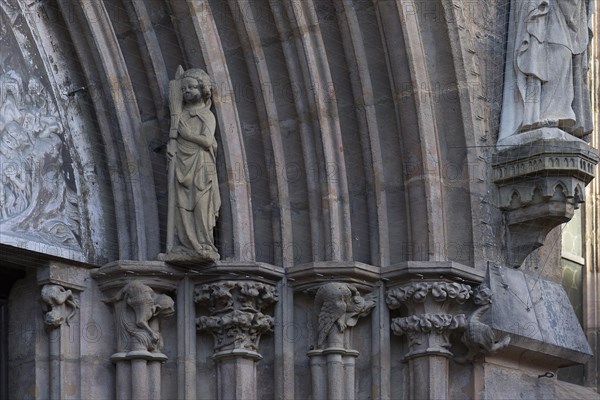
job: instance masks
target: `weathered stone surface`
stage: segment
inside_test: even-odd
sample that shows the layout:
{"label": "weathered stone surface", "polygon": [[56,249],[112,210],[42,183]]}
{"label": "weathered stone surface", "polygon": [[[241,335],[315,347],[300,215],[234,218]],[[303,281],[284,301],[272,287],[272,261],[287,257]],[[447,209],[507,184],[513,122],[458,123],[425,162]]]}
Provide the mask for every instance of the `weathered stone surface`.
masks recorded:
{"label": "weathered stone surface", "polygon": [[494,293],[494,301],[489,312],[490,326],[498,331],[511,334],[512,338],[510,345],[560,358],[563,364],[568,363],[585,362],[591,355],[591,350],[581,327],[565,292],[561,285],[538,276],[532,276],[511,268],[495,267],[489,267],[489,285]]}

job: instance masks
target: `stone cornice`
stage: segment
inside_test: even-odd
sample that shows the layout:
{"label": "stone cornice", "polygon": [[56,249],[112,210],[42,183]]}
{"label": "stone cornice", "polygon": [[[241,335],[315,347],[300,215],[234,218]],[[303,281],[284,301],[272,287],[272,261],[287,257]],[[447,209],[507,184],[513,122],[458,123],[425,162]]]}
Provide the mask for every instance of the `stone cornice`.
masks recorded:
{"label": "stone cornice", "polygon": [[117,290],[126,285],[130,280],[134,278],[155,289],[166,291],[172,291],[176,289],[179,281],[183,278],[184,274],[181,270],[171,267],[160,261],[134,261],[124,260],[110,263],[92,272],[91,275],[98,283],[99,288],[103,291]]}
{"label": "stone cornice", "polygon": [[37,270],[37,280],[39,285],[53,284],[62,286],[66,288],[78,291],[83,291],[87,286],[87,281],[90,269],[85,267],[71,265],[50,260],[46,266]]}
{"label": "stone cornice", "polygon": [[298,265],[290,268],[286,270],[289,284],[297,290],[308,290],[315,289],[324,283],[332,281],[344,282],[353,284],[361,289],[368,290],[372,289],[380,279],[380,268],[375,266],[354,261],[343,261],[339,262],[329,261],[323,262],[316,262]]}
{"label": "stone cornice", "polygon": [[486,271],[450,261],[443,261],[439,262],[431,261],[407,261],[381,269],[381,279],[386,282],[386,286],[391,287],[413,280],[431,279],[452,281],[457,280],[467,283],[476,285],[484,281]]}
{"label": "stone cornice", "polygon": [[196,283],[206,283],[224,280],[243,280],[250,279],[267,283],[274,284],[283,278],[285,274],[284,268],[261,262],[237,261],[217,261],[205,267],[185,270],[186,275]]}

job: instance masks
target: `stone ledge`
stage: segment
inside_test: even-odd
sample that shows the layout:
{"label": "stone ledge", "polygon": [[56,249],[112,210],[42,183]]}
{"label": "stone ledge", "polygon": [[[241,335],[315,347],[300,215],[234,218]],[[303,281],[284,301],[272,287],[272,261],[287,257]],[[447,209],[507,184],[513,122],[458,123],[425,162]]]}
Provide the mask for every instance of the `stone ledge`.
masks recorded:
{"label": "stone ledge", "polygon": [[325,261],[303,264],[289,268],[286,271],[289,284],[297,290],[307,290],[314,289],[323,284],[332,281],[348,283],[354,284],[357,288],[365,290],[371,290],[377,283],[380,279],[380,268],[375,266],[354,261]]}
{"label": "stone ledge", "polygon": [[485,271],[450,261],[442,261],[438,262],[432,261],[406,261],[389,267],[383,268],[381,272],[381,279],[385,281],[387,287],[392,287],[405,282],[413,280],[430,279],[438,279],[454,281],[458,281],[464,283],[477,285],[484,281],[485,275]]}
{"label": "stone ledge", "polygon": [[91,275],[98,283],[99,288],[103,291],[117,290],[126,285],[131,279],[135,279],[155,289],[166,291],[172,291],[176,289],[180,280],[184,277],[184,273],[179,270],[169,266],[160,261],[139,261],[122,260],[110,263],[96,270],[92,271]]}
{"label": "stone ledge", "polygon": [[37,270],[37,281],[40,286],[47,284],[54,284],[62,286],[65,288],[72,289],[79,291],[83,291],[88,286],[87,282],[90,274],[91,269],[85,267],[70,265],[53,261],[49,261],[47,266]]}
{"label": "stone ledge", "polygon": [[235,261],[217,261],[209,265],[201,268],[186,269],[185,271],[190,278],[195,283],[206,283],[223,280],[253,280],[273,284],[277,282],[283,278],[285,274],[284,268],[261,262]]}

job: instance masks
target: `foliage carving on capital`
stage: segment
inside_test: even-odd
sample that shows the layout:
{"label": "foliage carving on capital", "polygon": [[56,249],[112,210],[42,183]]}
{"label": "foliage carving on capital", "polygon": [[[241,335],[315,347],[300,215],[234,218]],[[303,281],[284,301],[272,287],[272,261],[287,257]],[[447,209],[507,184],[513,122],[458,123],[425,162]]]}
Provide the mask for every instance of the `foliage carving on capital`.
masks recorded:
{"label": "foliage carving on capital", "polygon": [[428,295],[436,302],[452,301],[461,304],[465,303],[470,297],[472,293],[470,285],[453,282],[443,282],[417,282],[395,288],[388,291],[386,297],[386,301],[390,309],[395,309],[400,308],[401,304],[410,302],[417,303],[421,303],[425,302]]}
{"label": "foliage carving on capital", "polygon": [[421,315],[412,315],[408,317],[397,318],[393,319],[391,326],[393,332],[397,335],[399,335],[410,332],[421,332],[426,333],[434,331],[437,332],[441,332],[447,330],[453,330],[465,328],[467,320],[464,314],[450,315],[452,314],[425,314]]}
{"label": "foliage carving on capital", "polygon": [[274,286],[256,281],[221,281],[202,285],[195,290],[195,303],[207,305],[210,316],[202,316],[196,319],[197,328],[201,331],[211,333],[215,340],[214,351],[241,349],[251,351],[257,351],[261,335],[272,331],[274,324],[273,317],[264,313],[265,309],[278,300],[278,295]]}
{"label": "foliage carving on capital", "polygon": [[118,352],[139,351],[146,351],[153,352],[160,351],[162,347],[162,338],[158,329],[158,319],[170,317],[175,313],[174,301],[169,295],[156,293],[151,287],[139,281],[135,280],[126,284],[113,298],[109,299],[106,303],[113,304],[115,310],[116,328],[118,335]]}
{"label": "foliage carving on capital", "polygon": [[343,283],[332,282],[324,285],[319,288],[316,294],[315,301],[315,308],[318,313],[318,333],[317,344],[318,348],[322,348],[326,344],[331,347],[336,343],[343,343],[343,333],[349,327],[355,326],[360,318],[368,315],[374,307],[375,303],[372,299],[363,297],[354,285]]}
{"label": "foliage carving on capital", "polygon": [[41,298],[43,303],[44,315],[44,322],[48,329],[54,329],[59,327],[64,323],[70,324],[69,322],[75,314],[77,309],[79,308],[79,304],[71,290],[68,290],[59,285],[51,284],[47,284],[42,287],[41,292]]}
{"label": "foliage carving on capital", "polygon": [[449,337],[451,332],[464,329],[467,325],[467,321],[464,314],[424,314],[420,315],[413,315],[406,317],[396,318],[392,319],[391,328],[395,335],[404,335],[408,336],[409,352],[408,356],[432,352],[450,355],[450,344]]}

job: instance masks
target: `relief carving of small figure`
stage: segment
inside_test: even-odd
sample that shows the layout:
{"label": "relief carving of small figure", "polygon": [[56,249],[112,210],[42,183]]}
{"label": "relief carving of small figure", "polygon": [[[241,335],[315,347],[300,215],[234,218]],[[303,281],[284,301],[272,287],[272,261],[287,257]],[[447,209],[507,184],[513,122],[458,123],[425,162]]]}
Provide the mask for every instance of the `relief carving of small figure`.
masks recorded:
{"label": "relief carving of small figure", "polygon": [[359,318],[368,315],[375,305],[374,301],[362,297],[356,287],[350,284],[340,283],[329,283],[320,287],[316,294],[315,301],[315,310],[318,311],[318,333],[317,344],[318,348],[323,348],[323,346],[340,347],[344,346],[344,333],[348,327],[352,327],[356,325]]}
{"label": "relief carving of small figure", "polygon": [[75,314],[77,309],[79,308],[79,304],[71,290],[66,290],[61,286],[53,284],[47,284],[42,287],[41,294],[41,298],[44,305],[44,322],[49,329],[57,328],[64,323],[68,323]]}
{"label": "relief carving of small figure", "polygon": [[216,162],[217,143],[215,137],[216,121],[211,109],[211,84],[209,76],[202,69],[191,69],[184,72],[180,66],[175,81],[171,81],[171,105],[172,123],[167,151],[170,161],[169,206],[167,252],[166,259],[204,258],[214,260],[219,259],[218,251],[214,243],[213,230],[216,224],[221,204],[217,175]]}
{"label": "relief carving of small figure", "polygon": [[512,135],[544,127],[558,128],[577,137],[581,137],[590,133],[592,129],[592,118],[589,89],[587,81],[588,61],[588,49],[591,33],[589,28],[590,0],[513,0],[509,30],[509,52],[506,69],[505,91],[499,141]]}
{"label": "relief carving of small figure", "polygon": [[2,160],[2,168],[0,180],[0,220],[6,219],[20,214],[29,207],[32,194],[32,180],[29,155],[34,147],[24,129],[17,123],[11,120],[4,128],[0,134],[0,153]]}
{"label": "relief carving of small figure", "polygon": [[119,336],[119,351],[141,350],[156,351],[162,347],[162,339],[158,330],[151,327],[151,322],[156,318],[166,318],[172,316],[175,311],[173,299],[167,295],[155,293],[153,289],[140,281],[132,281],[126,285],[111,299],[106,302],[114,304],[117,323],[117,329]]}

